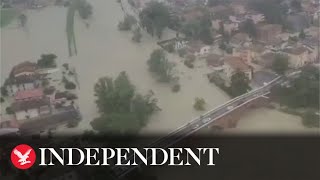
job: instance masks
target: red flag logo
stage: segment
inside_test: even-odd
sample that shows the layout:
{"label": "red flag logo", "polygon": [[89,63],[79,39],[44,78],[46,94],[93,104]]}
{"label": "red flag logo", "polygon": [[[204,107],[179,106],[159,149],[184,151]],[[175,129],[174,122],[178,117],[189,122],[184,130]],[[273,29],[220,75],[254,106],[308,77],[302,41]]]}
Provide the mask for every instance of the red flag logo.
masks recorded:
{"label": "red flag logo", "polygon": [[34,149],[28,145],[24,144],[20,144],[13,149],[11,153],[11,161],[14,166],[19,169],[27,169],[31,167],[35,162],[36,158],[36,155]]}

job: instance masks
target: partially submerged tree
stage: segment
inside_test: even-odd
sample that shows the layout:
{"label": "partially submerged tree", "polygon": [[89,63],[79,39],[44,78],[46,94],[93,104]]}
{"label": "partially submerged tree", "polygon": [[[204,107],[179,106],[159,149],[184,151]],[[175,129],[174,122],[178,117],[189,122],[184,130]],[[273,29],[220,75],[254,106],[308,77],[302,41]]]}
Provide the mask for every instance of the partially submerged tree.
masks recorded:
{"label": "partially submerged tree", "polygon": [[283,75],[286,71],[288,69],[289,63],[289,57],[281,54],[277,54],[274,59],[273,63],[272,64],[272,69],[277,73]]}
{"label": "partially submerged tree", "polygon": [[155,1],[151,1],[151,2],[147,4],[147,6],[143,9],[139,15],[139,16],[142,26],[146,29],[148,33],[152,35],[152,36],[155,35],[160,39],[162,35],[163,30],[167,27],[168,27],[170,20],[170,15],[168,7],[163,4],[163,3]]}
{"label": "partially submerged tree", "polygon": [[53,68],[57,67],[55,59],[58,57],[54,54],[42,54],[40,59],[37,61],[37,65],[41,68]]}
{"label": "partially submerged tree", "polygon": [[88,19],[92,14],[92,7],[90,3],[89,3],[85,0],[79,0],[78,5],[78,10],[79,14],[82,19]]}
{"label": "partially submerged tree", "polygon": [[150,116],[157,108],[157,100],[154,98],[152,92],[144,96],[137,93],[134,86],[130,81],[126,73],[122,71],[115,80],[109,77],[104,77],[99,79],[94,88],[95,92],[95,96],[97,97],[96,103],[99,111],[100,116],[92,121],[91,124],[94,129],[102,133],[135,134],[147,123]]}
{"label": "partially submerged tree", "polygon": [[26,24],[27,20],[27,16],[25,14],[21,14],[20,16],[19,14],[19,18],[21,26],[24,27]]}
{"label": "partially submerged tree", "polygon": [[119,22],[118,27],[119,30],[123,31],[127,31],[131,30],[132,26],[137,23],[137,21],[133,16],[129,15],[125,15],[125,16],[123,20],[124,21]]}
{"label": "partially submerged tree", "polygon": [[160,81],[167,82],[168,82],[174,79],[173,72],[174,65],[171,61],[170,63],[165,53],[162,49],[157,49],[152,52],[148,61],[147,62],[150,71],[154,73],[158,76]]}
{"label": "partially submerged tree", "polygon": [[319,128],[320,126],[320,118],[318,114],[317,114],[313,111],[309,111],[305,112],[302,116],[302,122],[305,127],[311,128],[315,127],[313,128]]}
{"label": "partially submerged tree", "polygon": [[231,76],[231,81],[230,92],[232,96],[236,97],[246,93],[251,89],[249,85],[249,79],[245,73],[241,71],[237,71],[236,73]]}
{"label": "partially submerged tree", "polygon": [[206,103],[204,99],[202,98],[197,98],[199,97],[195,98],[194,109],[195,109],[199,111],[201,111],[205,110],[205,105]]}
{"label": "partially submerged tree", "polygon": [[132,40],[135,42],[141,42],[142,35],[141,30],[138,26],[133,32],[133,35]]}

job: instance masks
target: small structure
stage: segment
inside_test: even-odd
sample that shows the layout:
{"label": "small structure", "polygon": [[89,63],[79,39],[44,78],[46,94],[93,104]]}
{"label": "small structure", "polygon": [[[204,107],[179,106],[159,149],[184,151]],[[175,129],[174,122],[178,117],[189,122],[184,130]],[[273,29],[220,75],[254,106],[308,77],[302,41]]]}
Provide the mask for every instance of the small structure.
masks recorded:
{"label": "small structure", "polygon": [[189,42],[188,45],[187,49],[188,53],[193,55],[197,57],[204,57],[204,56],[209,54],[211,51],[211,46],[203,44],[202,42],[198,41],[191,41],[193,42]]}

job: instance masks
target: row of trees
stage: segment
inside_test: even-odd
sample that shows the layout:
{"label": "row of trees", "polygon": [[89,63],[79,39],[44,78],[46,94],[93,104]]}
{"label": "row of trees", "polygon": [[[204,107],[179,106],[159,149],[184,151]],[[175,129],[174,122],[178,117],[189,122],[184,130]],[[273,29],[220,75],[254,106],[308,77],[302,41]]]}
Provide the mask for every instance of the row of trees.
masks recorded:
{"label": "row of trees", "polygon": [[158,109],[157,104],[157,99],[153,98],[153,93],[151,92],[146,95],[142,95],[136,92],[134,85],[130,81],[126,73],[127,72],[121,72],[117,78],[113,79],[109,77],[104,77],[99,79],[94,88],[95,94],[97,98],[96,102],[99,112],[100,116],[92,121],[91,124],[94,130],[96,130],[102,133],[108,133],[135,134],[147,123],[150,116],[153,113]]}
{"label": "row of trees", "polygon": [[294,79],[290,81],[289,86],[277,86],[272,89],[272,93],[280,103],[281,104],[285,105],[291,108],[310,108],[319,109],[319,98],[320,100],[319,91],[319,86],[320,88],[319,79],[320,75],[319,71],[316,67],[309,65],[304,67],[303,68],[301,74],[299,77]]}

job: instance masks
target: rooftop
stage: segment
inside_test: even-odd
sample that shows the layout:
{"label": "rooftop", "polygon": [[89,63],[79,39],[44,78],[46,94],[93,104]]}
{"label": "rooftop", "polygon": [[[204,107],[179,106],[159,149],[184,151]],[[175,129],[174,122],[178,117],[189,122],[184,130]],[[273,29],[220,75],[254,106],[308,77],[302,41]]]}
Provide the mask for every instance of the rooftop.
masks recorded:
{"label": "rooftop", "polygon": [[15,100],[21,100],[30,98],[41,97],[43,96],[43,90],[41,89],[34,89],[32,90],[18,91],[15,96]]}
{"label": "rooftop", "polygon": [[243,62],[240,57],[234,56],[228,56],[224,58],[225,65],[226,64],[227,64],[233,68],[233,69],[243,71],[247,71],[251,69],[250,66]]}
{"label": "rooftop", "polygon": [[37,65],[36,63],[32,63],[28,61],[24,61],[26,62],[23,62],[17,65],[12,68],[12,75],[14,75],[14,76],[20,73],[27,72],[35,72],[36,68],[37,70]]}

